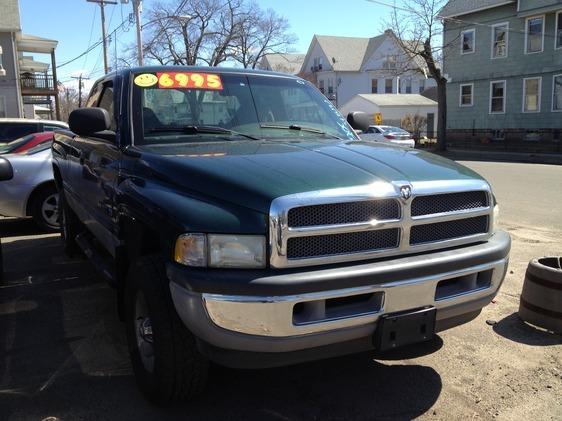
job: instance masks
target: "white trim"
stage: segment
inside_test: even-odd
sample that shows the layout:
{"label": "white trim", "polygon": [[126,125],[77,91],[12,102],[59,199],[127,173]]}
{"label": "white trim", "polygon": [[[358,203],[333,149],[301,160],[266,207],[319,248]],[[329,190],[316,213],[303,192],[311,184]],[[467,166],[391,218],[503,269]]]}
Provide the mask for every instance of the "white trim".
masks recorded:
{"label": "white trim", "polygon": [[[465,83],[459,85],[459,107],[472,107],[474,104],[474,83]],[[470,97],[471,101],[470,104],[462,104],[462,88],[465,86],[471,86],[471,93]]]}
{"label": "white trim", "polygon": [[559,50],[562,49],[562,44],[560,44],[557,48],[556,43],[558,40],[558,30],[560,29],[562,32],[562,28],[559,28],[558,27],[558,16],[562,16],[562,10],[559,10],[554,16],[554,48],[555,50]]}
{"label": "white trim", "polygon": [[[460,54],[463,55],[471,54],[475,53],[476,49],[476,32],[475,34],[476,29],[474,28],[473,28],[461,31],[460,38],[461,42],[460,43]],[[464,52],[463,48],[464,46],[463,37],[465,33],[469,33],[470,32],[474,33],[473,34],[473,47],[472,51]]]}
{"label": "white trim", "polygon": [[[503,23],[498,23],[491,26],[491,59],[503,59],[508,57],[509,41],[509,22],[501,22]],[[494,53],[495,33],[495,27],[506,26],[505,41],[505,46],[506,52],[505,56],[500,56],[494,57]]]}
{"label": "white trim", "polygon": [[[522,107],[522,112],[525,113],[540,113],[541,109],[542,93],[542,77],[530,77],[526,78],[523,78],[523,84]],[[528,110],[525,110],[526,94],[526,82],[529,80],[537,80],[539,81],[538,85],[537,100],[537,110],[532,111]]]}
{"label": "white trim", "polygon": [[[506,80],[492,80],[494,81],[490,81],[489,104],[489,114],[505,114],[506,112],[506,103],[507,89],[507,85]],[[492,97],[493,87],[492,89],[494,83],[503,83],[503,106],[502,104],[503,111],[499,112],[495,111],[494,113],[492,110]]]}
{"label": "white trim", "polygon": [[553,75],[552,84],[551,106],[551,112],[562,112],[562,108],[558,110],[555,110],[554,107],[554,95],[555,81],[556,77],[561,77],[562,79],[562,72],[561,74]]}
{"label": "white trim", "polygon": [[[544,14],[540,15],[538,15],[527,17],[525,20],[525,37],[524,42],[525,40],[524,49],[524,54],[534,54],[541,53],[545,50],[544,49],[545,25],[546,20]],[[537,18],[541,18],[542,20],[542,31],[541,50],[539,51],[529,52],[527,51],[528,43],[528,21],[532,19],[536,19]]]}
{"label": "white trim", "polygon": [[444,16],[440,15],[439,17],[443,19],[453,18],[456,17],[460,16],[474,13],[506,5],[514,3],[513,2],[513,0],[509,1],[509,0],[499,4],[491,5],[478,8],[465,11],[466,12],[456,13],[458,14]]}

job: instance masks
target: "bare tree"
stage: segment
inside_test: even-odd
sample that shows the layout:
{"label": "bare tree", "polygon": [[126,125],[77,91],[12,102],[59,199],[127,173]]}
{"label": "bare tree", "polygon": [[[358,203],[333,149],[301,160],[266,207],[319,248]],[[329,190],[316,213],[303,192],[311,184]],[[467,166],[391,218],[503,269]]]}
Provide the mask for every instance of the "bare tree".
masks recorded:
{"label": "bare tree", "polygon": [[[61,121],[68,121],[69,114],[75,109],[77,109],[79,104],[79,96],[78,89],[60,84],[59,87],[59,94],[61,117]],[[82,103],[84,103],[87,96],[87,91],[85,94],[83,91],[82,98]]]}
{"label": "bare tree", "polygon": [[163,65],[195,65],[200,64],[216,66],[226,61],[237,61],[245,67],[255,67],[264,55],[271,52],[286,51],[295,40],[294,36],[287,34],[289,25],[286,20],[270,10],[262,11],[256,3],[245,0],[176,0],[169,2],[156,2],[147,10],[146,41],[143,47],[145,57]]}
{"label": "bare tree", "polygon": [[422,63],[427,70],[428,76],[434,79],[437,85],[438,107],[438,119],[437,142],[439,150],[446,150],[446,123],[447,117],[446,88],[447,80],[444,76],[440,64],[450,45],[441,45],[442,31],[442,25],[438,14],[448,0],[404,0],[401,6],[393,9],[390,25],[398,43],[407,54],[415,61]]}
{"label": "bare tree", "polygon": [[265,55],[269,54],[289,52],[291,47],[296,41],[296,36],[288,32],[289,28],[288,22],[285,18],[278,15],[271,9],[262,11],[256,3],[250,3],[245,18],[241,21],[239,41],[235,48],[235,52],[234,58],[246,68],[256,68]]}
{"label": "bare tree", "polygon": [[407,114],[402,118],[401,123],[401,127],[406,130],[412,133],[415,139],[418,140],[420,139],[422,129],[427,126],[427,118],[421,115],[416,113],[417,114]]}

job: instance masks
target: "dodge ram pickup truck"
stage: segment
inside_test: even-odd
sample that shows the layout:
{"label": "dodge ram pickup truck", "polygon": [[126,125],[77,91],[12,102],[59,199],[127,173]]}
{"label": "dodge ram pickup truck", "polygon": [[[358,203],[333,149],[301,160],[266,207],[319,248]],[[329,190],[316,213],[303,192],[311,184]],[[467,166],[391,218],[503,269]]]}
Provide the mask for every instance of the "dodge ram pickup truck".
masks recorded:
{"label": "dodge ram pickup truck", "polygon": [[431,339],[436,332],[473,320],[498,292],[507,268],[511,237],[497,228],[498,206],[489,184],[475,172],[450,160],[417,150],[361,140],[355,131],[362,122],[356,113],[345,119],[311,83],[290,75],[240,69],[189,67],[141,67],[108,74],[95,83],[84,108],[73,111],[69,119],[70,131],[57,132],[53,146],[53,171],[60,197],[62,236],[66,253],[83,252],[116,289],[119,312],[125,323],[133,370],[140,388],[150,399],[160,402],[189,398],[202,390],[210,362],[236,367],[270,367],[365,351],[381,352]]}

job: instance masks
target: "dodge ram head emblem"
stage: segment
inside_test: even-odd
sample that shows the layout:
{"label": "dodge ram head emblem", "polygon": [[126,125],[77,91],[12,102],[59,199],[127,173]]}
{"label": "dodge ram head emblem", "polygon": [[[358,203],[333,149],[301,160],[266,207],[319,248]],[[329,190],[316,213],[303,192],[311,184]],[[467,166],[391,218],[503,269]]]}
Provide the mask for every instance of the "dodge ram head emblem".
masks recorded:
{"label": "dodge ram head emblem", "polygon": [[405,200],[408,200],[411,196],[411,187],[407,185],[405,185],[400,187],[400,193],[401,197]]}

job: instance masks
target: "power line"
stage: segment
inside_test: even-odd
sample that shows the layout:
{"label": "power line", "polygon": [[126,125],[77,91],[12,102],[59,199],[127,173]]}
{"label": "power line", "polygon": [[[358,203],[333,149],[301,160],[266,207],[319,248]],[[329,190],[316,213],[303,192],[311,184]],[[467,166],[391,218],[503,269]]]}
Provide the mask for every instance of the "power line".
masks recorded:
{"label": "power line", "polygon": [[[93,30],[95,22],[97,11],[97,9],[95,9],[94,12],[92,19],[90,31],[89,38],[87,45],[90,45],[92,38],[93,34]],[[82,68],[85,68],[86,66],[88,55],[87,53],[86,56],[85,56]]]}
{"label": "power line", "polygon": [[95,3],[100,6],[102,34],[103,49],[104,59],[104,69],[107,74],[108,72],[108,63],[107,46],[107,42],[108,36],[106,35],[105,16],[105,5],[110,4],[114,5],[118,3],[112,0],[111,0],[87,0],[85,1]]}
{"label": "power line", "polygon": [[[84,51],[84,52],[77,56],[61,64],[57,65],[57,69],[71,63],[77,60],[90,52],[98,46],[102,44],[103,40],[98,40],[97,42],[93,44]],[[106,36],[106,41],[110,36],[115,33],[123,27],[127,23],[127,19],[121,22],[115,29]]]}

